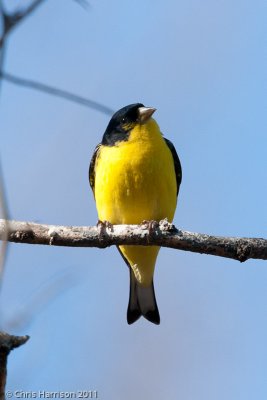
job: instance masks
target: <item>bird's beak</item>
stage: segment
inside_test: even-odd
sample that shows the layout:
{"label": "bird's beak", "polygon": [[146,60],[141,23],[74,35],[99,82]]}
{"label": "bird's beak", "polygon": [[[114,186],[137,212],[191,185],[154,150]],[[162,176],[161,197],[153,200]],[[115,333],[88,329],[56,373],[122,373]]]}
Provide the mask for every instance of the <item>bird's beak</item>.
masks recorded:
{"label": "bird's beak", "polygon": [[147,107],[139,107],[138,110],[138,122],[142,124],[148,121],[149,119],[153,114],[156,110],[155,108]]}

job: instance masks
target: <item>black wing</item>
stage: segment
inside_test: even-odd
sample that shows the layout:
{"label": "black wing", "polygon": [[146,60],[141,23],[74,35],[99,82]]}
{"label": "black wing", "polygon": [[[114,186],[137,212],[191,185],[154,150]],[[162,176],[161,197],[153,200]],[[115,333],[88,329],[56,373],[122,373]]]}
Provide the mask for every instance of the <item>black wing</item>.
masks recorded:
{"label": "black wing", "polygon": [[97,158],[98,157],[101,145],[102,144],[98,144],[95,149],[90,163],[89,170],[89,181],[91,188],[94,194],[95,184],[95,166]]}
{"label": "black wing", "polygon": [[177,197],[179,192],[179,187],[181,183],[182,179],[182,170],[180,161],[175,148],[172,142],[169,140],[165,138],[164,139],[172,154],[174,163],[176,177],[177,189]]}

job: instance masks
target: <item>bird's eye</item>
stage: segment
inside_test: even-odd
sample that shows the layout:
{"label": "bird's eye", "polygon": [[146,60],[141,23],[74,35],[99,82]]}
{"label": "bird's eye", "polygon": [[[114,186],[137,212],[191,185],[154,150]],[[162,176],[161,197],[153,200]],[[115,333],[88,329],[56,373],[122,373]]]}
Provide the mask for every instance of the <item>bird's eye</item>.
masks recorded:
{"label": "bird's eye", "polygon": [[126,122],[126,118],[124,118],[126,117],[122,118],[122,123]]}

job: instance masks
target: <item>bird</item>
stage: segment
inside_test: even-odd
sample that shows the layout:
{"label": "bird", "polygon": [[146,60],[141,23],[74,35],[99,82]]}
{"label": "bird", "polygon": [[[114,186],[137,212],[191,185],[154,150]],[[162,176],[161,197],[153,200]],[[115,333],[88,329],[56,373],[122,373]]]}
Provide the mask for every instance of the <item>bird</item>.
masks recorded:
{"label": "bird", "polygon": [[[175,148],[171,141],[164,137],[156,121],[152,116],[157,109],[152,107],[146,107],[141,103],[135,103],[126,106],[117,111],[111,118],[103,135],[102,140],[96,147],[89,166],[89,181],[95,200],[99,221],[113,225],[118,224],[139,224],[150,221],[160,221],[166,218],[169,222],[173,222],[182,175],[181,164]],[[121,245],[117,247],[130,272],[130,292],[127,313],[127,324],[132,324],[142,316],[149,321],[155,324],[160,324],[160,317],[155,295],[153,279],[155,265],[160,246],[145,246]]]}

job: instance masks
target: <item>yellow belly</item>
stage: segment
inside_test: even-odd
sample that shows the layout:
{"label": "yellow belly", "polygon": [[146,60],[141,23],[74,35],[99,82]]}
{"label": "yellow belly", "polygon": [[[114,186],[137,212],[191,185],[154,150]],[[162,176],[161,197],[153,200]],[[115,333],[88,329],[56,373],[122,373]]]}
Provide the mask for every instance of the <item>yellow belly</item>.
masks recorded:
{"label": "yellow belly", "polygon": [[[172,222],[176,206],[176,196],[177,190],[174,164],[171,153],[160,133],[156,124],[153,120],[149,130],[142,132],[142,126],[138,126],[131,135],[128,141],[121,142],[115,146],[103,146],[98,157],[95,176],[95,197],[99,220],[108,221],[114,224],[138,224],[145,220],[154,220],[159,221],[165,218]],[[158,247],[128,246],[120,246],[120,249],[132,267],[139,282],[145,285],[151,284],[156,259],[159,249]]]}

